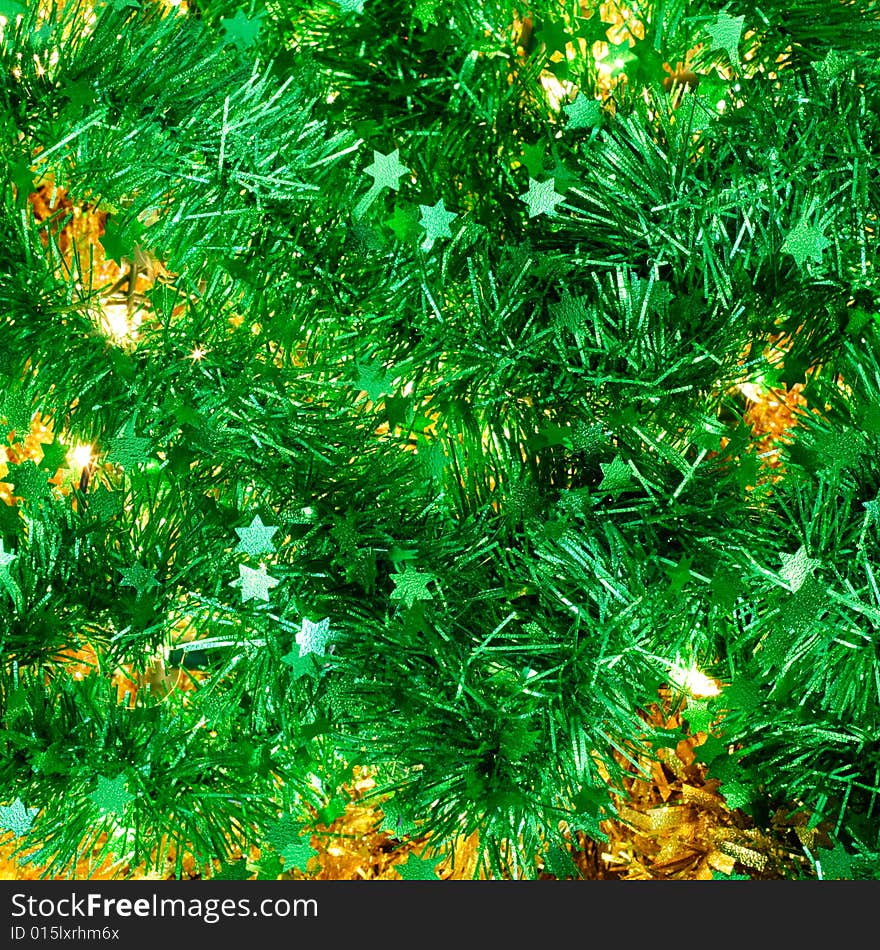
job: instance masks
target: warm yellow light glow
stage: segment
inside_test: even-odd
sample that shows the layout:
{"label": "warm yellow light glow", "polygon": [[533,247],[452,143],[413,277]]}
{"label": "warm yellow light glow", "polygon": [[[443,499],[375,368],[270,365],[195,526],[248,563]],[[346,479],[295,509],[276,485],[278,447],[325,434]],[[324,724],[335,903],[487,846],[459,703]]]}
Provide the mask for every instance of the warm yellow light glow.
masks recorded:
{"label": "warm yellow light glow", "polygon": [[91,445],[78,443],[71,448],[67,455],[68,460],[73,468],[85,468],[91,464],[93,460],[93,451]]}
{"label": "warm yellow light glow", "polygon": [[706,698],[720,695],[721,690],[716,682],[697,668],[694,663],[687,669],[675,665],[670,672],[670,677],[675,685],[686,691],[695,698]]}
{"label": "warm yellow light glow", "polygon": [[131,313],[127,305],[123,303],[115,303],[103,302],[100,311],[100,318],[101,328],[114,343],[120,344],[134,342],[137,337],[137,331],[143,319],[143,312],[139,310]]}
{"label": "warm yellow light glow", "polygon": [[761,387],[755,384],[746,382],[738,385],[738,389],[752,402],[760,402],[765,398],[764,393]]}
{"label": "warm yellow light glow", "polygon": [[199,346],[196,346],[190,355],[190,357],[193,361],[197,361],[203,359],[206,353],[204,349]]}

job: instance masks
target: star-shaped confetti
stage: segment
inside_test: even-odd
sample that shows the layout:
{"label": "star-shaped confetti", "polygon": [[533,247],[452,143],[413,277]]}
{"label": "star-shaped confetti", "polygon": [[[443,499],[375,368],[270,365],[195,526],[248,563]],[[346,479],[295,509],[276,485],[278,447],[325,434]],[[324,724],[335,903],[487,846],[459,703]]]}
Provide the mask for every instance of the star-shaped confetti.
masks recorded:
{"label": "star-shaped confetti", "polygon": [[599,101],[593,99],[589,99],[579,91],[574,101],[562,107],[568,116],[567,128],[573,130],[588,128],[593,128],[601,124],[603,111]]}
{"label": "star-shaped confetti", "polygon": [[807,557],[806,548],[802,545],[795,554],[780,553],[783,565],[780,571],[781,576],[786,580],[791,591],[796,592],[801,588],[812,570],[820,565],[820,560]]}
{"label": "star-shaped confetti", "polygon": [[56,439],[51,443],[41,445],[42,457],[39,464],[46,472],[54,474],[61,468],[67,465],[66,455],[67,451],[63,445]]}
{"label": "star-shaped confetti", "polygon": [[573,296],[566,290],[560,302],[549,305],[549,309],[555,323],[558,327],[567,329],[574,332],[579,328],[584,326],[589,314],[589,302],[587,296]]}
{"label": "star-shaped confetti", "polygon": [[354,209],[353,215],[356,220],[363,216],[384,188],[399,190],[399,179],[409,171],[399,160],[399,149],[395,149],[386,155],[373,150],[373,163],[365,168],[365,173],[371,176],[374,180],[369,190]]}
{"label": "star-shaped confetti", "polygon": [[526,203],[529,209],[529,219],[541,214],[553,214],[557,205],[565,198],[554,191],[555,180],[550,178],[540,183],[530,177],[528,192],[520,196],[520,200]]}
{"label": "star-shaped confetti", "polygon": [[46,470],[40,467],[32,459],[27,459],[21,464],[9,467],[9,472],[5,480],[11,483],[14,488],[14,495],[22,498],[30,502],[38,502],[52,496],[52,487],[48,481],[48,474]]}
{"label": "star-shaped confetti", "polygon": [[26,434],[29,430],[34,411],[30,401],[20,393],[15,392],[6,396],[0,404],[0,418],[5,419],[9,429],[16,430],[17,433]]}
{"label": "star-shaped confetti", "polygon": [[739,68],[740,62],[738,48],[743,29],[745,16],[732,17],[724,13],[719,13],[714,23],[706,26],[706,30],[712,38],[711,49],[722,49],[726,51],[733,65]]}
{"label": "star-shaped confetti", "polygon": [[373,155],[373,163],[366,168],[365,172],[374,178],[374,187],[399,189],[399,179],[409,171],[399,160],[399,149],[395,149],[386,155],[374,150]]}
{"label": "star-shaped confetti", "polygon": [[235,553],[245,553],[252,556],[258,556],[264,553],[269,553],[274,550],[271,540],[278,529],[277,527],[264,525],[260,515],[255,515],[250,524],[246,527],[235,528],[235,532],[239,537],[239,542],[235,549]]}
{"label": "star-shaped confetti", "polygon": [[301,628],[295,639],[300,648],[300,656],[311,654],[323,655],[327,652],[326,648],[330,637],[330,618],[325,618],[318,622],[313,622],[307,618],[303,618]]}
{"label": "star-shaped confetti", "polygon": [[403,205],[396,205],[394,212],[384,223],[393,231],[397,239],[401,241],[406,241],[415,236],[419,227],[419,223],[413,208]]}
{"label": "star-shaped confetti", "polygon": [[313,857],[319,853],[309,842],[307,839],[301,838],[298,840],[291,840],[283,850],[279,854],[284,862],[285,870],[289,870],[294,868],[301,871],[305,871],[308,861]]}
{"label": "star-shaped confetti", "polygon": [[223,29],[227,40],[242,50],[246,50],[255,44],[261,25],[261,19],[259,15],[249,19],[240,8],[238,9],[234,17],[221,19]]}
{"label": "star-shaped confetti", "polygon": [[254,570],[243,564],[239,565],[240,579],[233,583],[240,585],[243,603],[255,598],[266,602],[270,600],[268,591],[279,584],[279,580],[268,574],[265,565],[261,564],[259,570]]}
{"label": "star-shaped confetti", "polygon": [[405,862],[396,864],[395,868],[403,880],[440,880],[435,870],[440,858],[422,858],[411,852]]}
{"label": "star-shaped confetti", "polygon": [[709,731],[717,715],[710,709],[707,701],[695,700],[689,700],[685,709],[681,714],[682,718],[687,720],[690,725],[692,733]]}
{"label": "star-shaped confetti", "polygon": [[527,170],[532,178],[543,173],[546,154],[546,144],[541,140],[535,143],[527,143],[523,145],[521,163]]}
{"label": "star-shaped confetti", "polygon": [[414,821],[408,812],[392,799],[383,803],[382,810],[383,818],[380,826],[381,830],[387,831],[394,837],[401,839],[416,834],[419,829],[418,823]]}
{"label": "star-shaped confetti", "polygon": [[427,589],[429,583],[436,581],[432,574],[408,568],[403,572],[391,575],[395,585],[395,589],[390,595],[392,600],[403,600],[408,608],[412,607],[416,600],[433,600],[433,594]]}
{"label": "star-shaped confetti", "polygon": [[134,420],[129,420],[116,436],[111,440],[107,456],[107,460],[128,469],[133,465],[147,461],[147,455],[152,440],[134,435]]}
{"label": "star-shaped confetti", "polygon": [[39,810],[35,808],[27,808],[19,797],[10,806],[0,806],[0,828],[11,831],[17,837],[22,837],[29,832]]}
{"label": "star-shaped confetti", "polygon": [[429,251],[438,237],[452,237],[452,233],[449,227],[450,222],[458,216],[454,213],[447,211],[445,207],[444,199],[440,198],[434,206],[420,205],[421,215],[420,223],[426,232],[426,237],[421,246],[423,250]]}
{"label": "star-shaped confetti", "polygon": [[632,484],[632,471],[618,454],[611,463],[599,463],[604,477],[597,488],[601,492],[615,493],[625,489]]}
{"label": "star-shaped confetti", "polygon": [[393,381],[381,363],[375,362],[362,363],[356,362],[356,368],[359,374],[355,383],[358,390],[366,392],[371,402],[376,402],[393,391]]}
{"label": "star-shaped confetti", "polygon": [[6,552],[4,548],[4,541],[0,538],[0,570],[6,570],[11,563],[17,558],[17,554],[10,552]]}
{"label": "star-shaped confetti", "polygon": [[849,64],[849,58],[843,54],[838,50],[832,48],[828,50],[823,59],[815,62],[812,65],[822,79],[827,82],[833,81]]}
{"label": "star-shaped confetti", "polygon": [[568,44],[572,42],[573,38],[568,32],[567,28],[562,20],[554,20],[546,19],[535,33],[547,47],[548,52],[558,52],[565,53]]}
{"label": "star-shaped confetti", "polygon": [[309,859],[318,853],[311,845],[308,837],[303,835],[304,825],[288,815],[284,815],[267,827],[266,840],[284,861],[285,869],[290,870],[293,866],[303,871]]}
{"label": "star-shaped confetti", "polygon": [[98,776],[98,788],[87,797],[103,811],[114,813],[121,816],[127,803],[135,797],[127,789],[127,779],[123,773],[113,779],[109,779],[102,775]]}
{"label": "star-shaped confetti", "polygon": [[421,21],[422,29],[426,30],[429,25],[438,25],[436,10],[442,0],[417,0],[414,11],[414,16]]}
{"label": "star-shaped confetti", "polygon": [[230,860],[222,862],[220,868],[214,871],[211,876],[213,880],[226,881],[240,881],[249,880],[252,872],[248,866],[248,859],[242,858],[235,860]]}
{"label": "star-shaped confetti", "polygon": [[817,848],[817,864],[821,870],[823,880],[852,880],[852,859],[838,840],[831,849]]}
{"label": "star-shaped confetti", "polygon": [[664,570],[670,579],[670,583],[667,593],[672,594],[677,594],[690,581],[692,577],[690,569],[693,562],[693,557],[683,555],[677,564],[670,566],[664,566]]}
{"label": "star-shaped confetti", "polygon": [[803,267],[804,262],[809,259],[817,263],[822,263],[822,252],[831,244],[818,228],[807,223],[806,219],[801,219],[794,229],[788,233],[781,249],[783,253],[789,253],[794,257],[798,267]]}
{"label": "star-shaped confetti", "polygon": [[302,655],[296,646],[291,651],[281,658],[282,663],[291,668],[291,672],[294,680],[299,680],[305,676],[315,677],[320,675],[321,667],[317,661],[314,654],[308,654]]}
{"label": "star-shaped confetti", "polygon": [[303,828],[302,822],[298,821],[288,814],[283,814],[266,828],[266,840],[276,852],[282,852],[289,842],[299,837]]}
{"label": "star-shaped confetti", "polygon": [[120,568],[119,571],[123,577],[122,586],[130,586],[136,589],[138,598],[143,594],[159,584],[153,572],[149,571],[138,562],[126,568]]}
{"label": "star-shaped confetti", "polygon": [[751,790],[747,785],[735,780],[731,780],[722,783],[719,789],[727,805],[732,809],[746,809],[752,799],[752,794]]}

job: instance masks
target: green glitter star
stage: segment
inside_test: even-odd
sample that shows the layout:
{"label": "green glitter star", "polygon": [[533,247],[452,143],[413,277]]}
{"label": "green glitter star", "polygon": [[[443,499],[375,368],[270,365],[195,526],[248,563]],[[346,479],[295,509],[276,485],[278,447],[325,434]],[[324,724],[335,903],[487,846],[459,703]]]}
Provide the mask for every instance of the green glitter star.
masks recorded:
{"label": "green glitter star", "polygon": [[136,589],[138,598],[154,587],[160,586],[153,572],[147,570],[140,563],[135,562],[132,566],[118,569],[124,579],[121,583],[124,586],[130,586]]}
{"label": "green glitter star", "polygon": [[434,597],[427,588],[428,584],[435,581],[434,576],[429,573],[421,572],[408,568],[404,572],[391,575],[395,585],[395,589],[390,596],[392,600],[403,600],[407,607],[411,608],[416,600],[430,600]]}
{"label": "green glitter star", "polygon": [[16,837],[23,837],[29,832],[39,809],[26,807],[19,797],[9,806],[0,806],[0,828],[12,831]]}
{"label": "green glitter star", "polygon": [[780,251],[790,254],[794,257],[798,267],[803,267],[804,262],[809,258],[817,263],[822,263],[822,253],[830,244],[819,229],[807,223],[806,219],[802,218],[793,230],[788,233]]}
{"label": "green glitter star", "polygon": [[842,72],[846,69],[849,64],[849,59],[838,50],[834,49],[829,49],[823,59],[812,64],[813,67],[822,79],[827,82],[833,81]]}
{"label": "green glitter star", "polygon": [[330,637],[330,618],[325,618],[316,623],[303,617],[301,629],[296,636],[296,642],[300,647],[300,656],[311,654],[323,655],[327,652],[326,647]]}
{"label": "green glitter star", "polygon": [[315,658],[315,655],[310,653],[303,655],[295,646],[291,651],[281,658],[282,663],[291,668],[291,672],[294,680],[299,680],[305,676],[317,677],[320,673],[321,669]]}
{"label": "green glitter star", "polygon": [[292,840],[279,854],[283,860],[285,869],[289,870],[293,868],[304,871],[309,860],[319,853],[308,841],[304,839]]}
{"label": "green glitter star", "polygon": [[823,880],[852,880],[852,859],[838,840],[832,849],[817,848],[817,864],[821,870]]}
{"label": "green glitter star", "polygon": [[692,733],[701,732],[708,732],[715,718],[715,714],[710,710],[706,701],[690,700],[687,705],[686,709],[681,713],[682,718],[688,721]]}
{"label": "green glitter star", "polygon": [[14,430],[18,433],[25,433],[30,429],[30,425],[33,415],[33,409],[29,401],[20,393],[11,393],[5,397],[0,406],[0,417],[4,418],[9,429]]}
{"label": "green glitter star", "polygon": [[358,390],[366,392],[370,401],[375,403],[381,399],[383,395],[387,395],[393,391],[393,379],[388,374],[382,364],[378,362],[361,363],[357,361],[356,368],[359,374],[355,384]]}
{"label": "green glitter star", "polygon": [[421,858],[411,852],[405,862],[396,864],[395,868],[403,880],[440,880],[435,870],[440,858]]}
{"label": "green glitter star", "polygon": [[405,205],[395,205],[395,209],[393,214],[383,222],[393,231],[397,239],[401,241],[406,241],[415,236],[419,225],[418,221],[412,208]]}
{"label": "green glitter star", "polygon": [[672,566],[664,566],[663,569],[670,579],[670,584],[667,590],[667,594],[677,594],[693,578],[690,569],[694,559],[683,554],[678,563]]}
{"label": "green glitter star", "polygon": [[274,550],[271,541],[273,535],[277,532],[278,528],[264,525],[259,515],[255,515],[249,526],[234,528],[240,539],[235,549],[235,553],[245,553],[252,556],[258,556],[264,553],[269,553]]}
{"label": "green glitter star", "polygon": [[134,420],[130,419],[111,441],[107,455],[107,460],[119,465],[124,468],[129,468],[133,465],[147,461],[147,454],[151,444],[151,439],[135,436],[134,431]]}
{"label": "green glitter star", "polygon": [[557,205],[565,198],[554,191],[555,180],[551,178],[541,183],[530,177],[528,192],[520,196],[520,200],[526,203],[529,208],[529,219],[541,214],[553,214]]}
{"label": "green glitter star", "polygon": [[722,49],[726,51],[733,65],[739,68],[740,62],[738,48],[744,25],[745,16],[733,17],[721,12],[714,23],[706,26],[706,30],[712,38],[711,49]]}
{"label": "green glitter star", "polygon": [[266,829],[266,840],[276,852],[282,852],[290,841],[295,839],[300,835],[304,825],[289,815],[281,815],[278,819],[272,822]]}
{"label": "green glitter star", "polygon": [[286,870],[295,867],[303,871],[309,859],[318,853],[311,845],[308,837],[303,836],[304,825],[288,815],[283,815],[268,827],[266,833],[266,840],[284,861]]}
{"label": "green glitter star", "polygon": [[565,53],[567,45],[574,40],[568,32],[567,28],[562,20],[549,20],[544,21],[540,28],[536,31],[536,35],[546,46],[548,53],[557,52]]}
{"label": "green glitter star", "polygon": [[5,551],[4,546],[4,541],[0,538],[0,569],[5,571],[12,562],[17,559],[17,554]]}
{"label": "green glitter star", "polygon": [[751,801],[752,797],[750,788],[746,785],[735,780],[731,780],[723,783],[719,789],[724,798],[727,805],[733,809],[742,809],[747,807]]}
{"label": "green glitter star", "polygon": [[408,169],[399,162],[399,149],[395,149],[386,155],[374,150],[373,155],[373,163],[366,168],[365,172],[375,179],[372,187],[398,189],[400,178],[407,173]]}
{"label": "green glitter star", "polygon": [[384,188],[399,190],[399,179],[409,171],[399,162],[399,149],[395,149],[386,155],[373,150],[373,163],[365,168],[365,172],[375,180],[366,195],[362,198],[353,211],[353,217],[357,220],[363,216]]}
{"label": "green glitter star", "polygon": [[54,474],[61,468],[66,466],[66,449],[57,439],[50,444],[42,444],[41,449],[43,454],[39,464],[48,473]]}
{"label": "green glitter star", "polygon": [[589,99],[579,91],[574,101],[562,108],[568,114],[568,122],[566,128],[573,130],[587,128],[593,128],[601,124],[602,116],[602,107],[596,99]]}
{"label": "green glitter star", "polygon": [[420,20],[422,25],[422,29],[426,30],[429,25],[437,25],[438,21],[436,11],[442,0],[417,0],[414,11],[414,16]]}
{"label": "green glitter star", "polygon": [[246,50],[255,44],[261,25],[260,15],[249,19],[240,8],[233,18],[221,18],[222,26],[227,40],[242,50]]}
{"label": "green glitter star", "polygon": [[240,586],[242,595],[242,603],[255,598],[269,602],[269,590],[280,584],[279,580],[268,574],[265,565],[260,564],[260,570],[254,570],[243,564],[239,565],[240,579],[233,584]]}
{"label": "green glitter star", "polygon": [[33,460],[29,459],[18,465],[10,466],[9,474],[5,477],[14,487],[14,495],[19,496],[28,501],[35,502],[51,497],[52,493],[52,487],[48,482],[48,474],[46,470],[37,466]]}
{"label": "green glitter star", "polygon": [[383,804],[382,808],[383,816],[380,828],[400,840],[414,834],[418,831],[418,823],[392,799]]}
{"label": "green glitter star", "polygon": [[573,296],[566,290],[558,303],[550,304],[549,309],[556,327],[569,330],[573,332],[584,326],[589,315],[589,302],[587,296]]}
{"label": "green glitter star", "polygon": [[421,215],[420,223],[427,233],[422,246],[423,251],[429,251],[438,237],[452,237],[452,233],[449,227],[450,222],[458,216],[454,213],[447,211],[445,207],[444,198],[440,199],[434,206],[420,205]]}
{"label": "green glitter star", "polygon": [[212,875],[212,880],[239,881],[249,880],[252,872],[248,866],[248,861],[242,857],[242,859],[223,861],[218,869]]}
{"label": "green glitter star", "polygon": [[365,0],[334,0],[342,12],[347,13],[363,14]]}
{"label": "green glitter star", "polygon": [[786,580],[791,591],[796,592],[802,587],[810,572],[820,564],[819,560],[809,558],[803,544],[795,554],[780,553],[783,565],[780,571],[781,576]]}
{"label": "green glitter star", "polygon": [[121,774],[114,779],[109,779],[102,775],[98,775],[98,785],[96,790],[89,794],[88,798],[103,811],[110,812],[122,817],[125,805],[135,797],[127,789],[127,780],[124,774]]}
{"label": "green glitter star", "polygon": [[600,463],[600,467],[603,473],[603,478],[597,489],[601,492],[615,493],[625,489],[632,484],[632,472],[620,456],[618,454],[611,463]]}

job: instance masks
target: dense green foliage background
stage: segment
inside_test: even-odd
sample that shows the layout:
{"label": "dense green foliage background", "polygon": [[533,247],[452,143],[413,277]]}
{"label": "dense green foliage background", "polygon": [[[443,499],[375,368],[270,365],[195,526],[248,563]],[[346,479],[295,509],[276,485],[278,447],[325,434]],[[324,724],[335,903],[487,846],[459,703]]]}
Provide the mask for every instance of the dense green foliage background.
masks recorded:
{"label": "dense green foliage background", "polygon": [[[95,445],[100,461],[90,481],[64,494],[48,480],[66,462],[59,442],[5,475],[21,501],[0,511],[1,821],[58,874],[103,832],[109,853],[159,864],[165,845],[186,844],[205,862],[230,855],[233,842],[263,848],[262,877],[305,862],[308,822],[338,814],[353,765],[374,767],[394,833],[430,833],[439,847],[477,830],[488,874],[534,877],[550,852],[558,864],[573,830],[597,836],[623,778],[615,752],[677,741],[646,729],[641,713],[679,670],[697,666],[726,685],[717,699],[686,699],[689,727],[713,733],[700,752],[729,802],[762,820],[778,802],[801,808],[829,828],[835,848],[807,856],[823,877],[879,876],[880,416],[876,277],[880,101],[877,3],[663,0],[630,5],[643,30],[594,59],[609,24],[579,3],[534,2],[529,50],[517,52],[517,5],[509,0],[286,2],[253,7],[202,1],[185,17],[118,0],[95,8],[2,3],[0,330],[0,416],[19,432],[40,411],[69,440]],[[101,330],[85,260],[64,280],[28,209],[27,194],[48,174],[78,202],[109,213],[104,246],[116,260],[147,247],[174,276],[154,284],[137,338],[122,343]],[[736,386],[746,381],[765,387],[803,383],[809,407],[774,473],[763,467]],[[118,700],[113,671],[145,669],[156,653],[204,673],[198,689]],[[88,642],[100,648],[100,675],[72,678],[58,655]],[[662,82],[682,62],[700,77],[696,89],[668,90]],[[561,103],[540,83],[547,70],[565,84]],[[600,105],[607,74],[626,77]],[[173,639],[185,626],[201,643]]]}

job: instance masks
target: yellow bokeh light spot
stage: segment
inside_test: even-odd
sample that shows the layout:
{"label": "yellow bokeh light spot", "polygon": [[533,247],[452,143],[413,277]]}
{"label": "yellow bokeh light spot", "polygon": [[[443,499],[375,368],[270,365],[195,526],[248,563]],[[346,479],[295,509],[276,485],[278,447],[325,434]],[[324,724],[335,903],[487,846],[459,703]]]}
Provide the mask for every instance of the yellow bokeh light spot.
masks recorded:
{"label": "yellow bokeh light spot", "polygon": [[694,698],[706,698],[720,695],[721,691],[717,682],[709,677],[692,664],[689,668],[673,667],[669,676],[675,685],[686,691]]}
{"label": "yellow bokeh light spot", "polygon": [[67,454],[67,458],[73,468],[87,468],[92,462],[94,457],[92,447],[87,444],[76,444]]}

